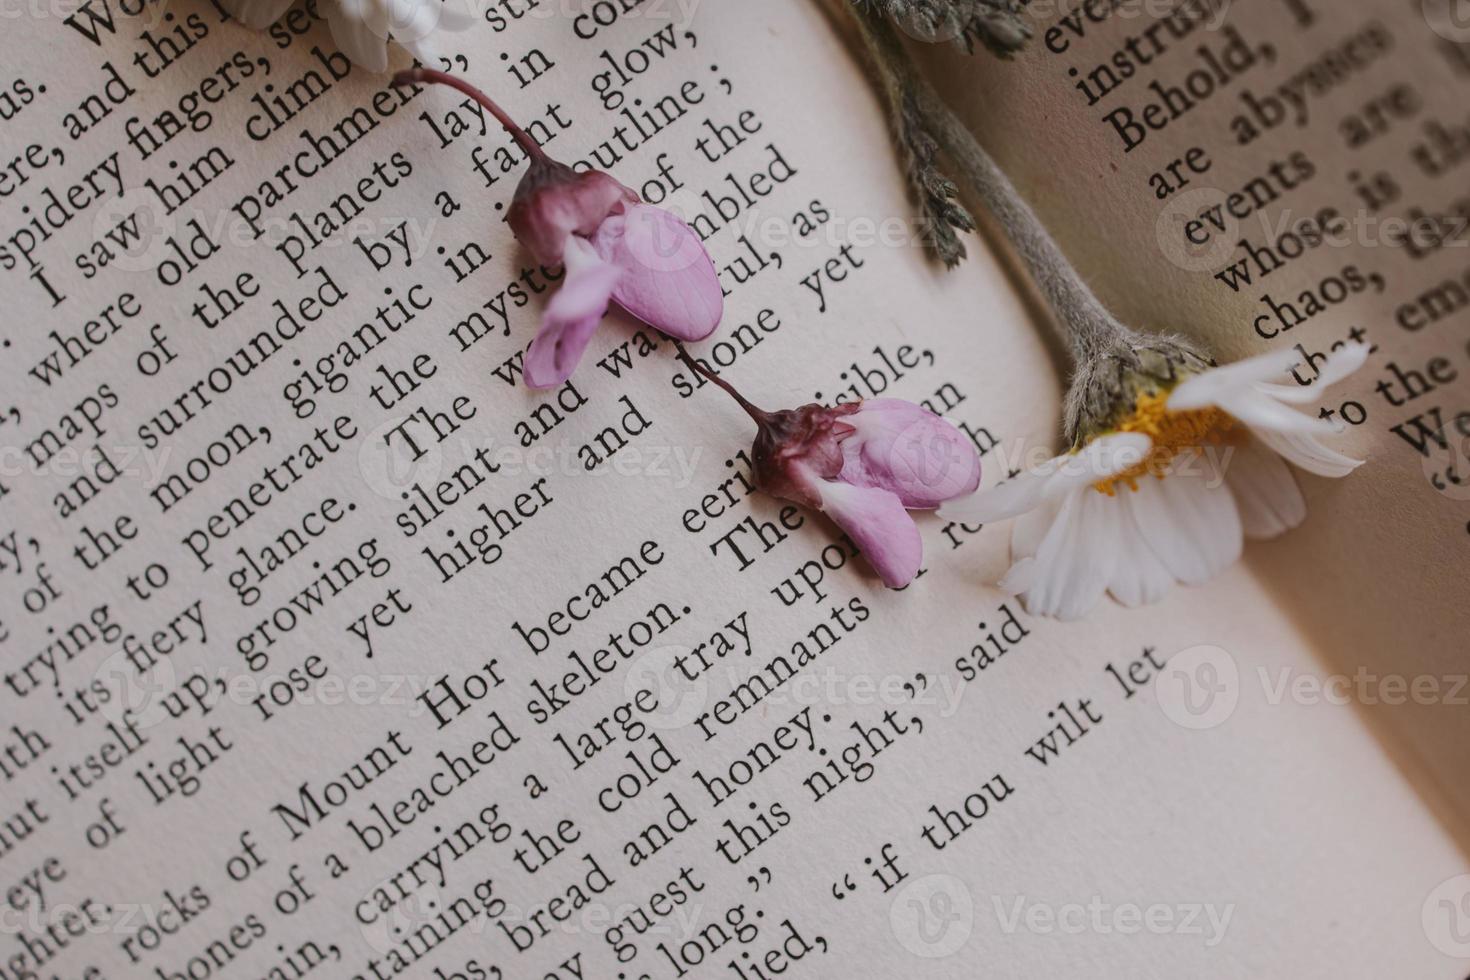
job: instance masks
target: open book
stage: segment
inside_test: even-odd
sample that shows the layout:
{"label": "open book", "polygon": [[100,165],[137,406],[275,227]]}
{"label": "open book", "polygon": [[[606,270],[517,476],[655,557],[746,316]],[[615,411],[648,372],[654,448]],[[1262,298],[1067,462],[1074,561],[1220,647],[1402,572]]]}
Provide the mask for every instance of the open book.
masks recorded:
{"label": "open book", "polygon": [[[1387,0],[1032,4],[1037,37],[1015,61],[914,46],[1110,308],[1131,325],[1189,333],[1225,360],[1298,344],[1307,362],[1353,335],[1376,345],[1367,370],[1331,393],[1347,450],[1372,462],[1340,483],[1303,476],[1309,521],[1213,582],[1140,611],[1105,605],[1083,624],[1045,621],[990,585],[1008,564],[1008,531],[921,518],[926,571],[904,592],[887,592],[830,522],[750,491],[748,419],[673,358],[673,343],[614,314],[569,385],[539,394],[520,384],[520,360],[560,271],[531,262],[503,222],[524,159],[500,127],[446,89],[396,90],[339,56],[314,0],[256,34],[198,1],[89,0],[8,10],[0,75],[0,279],[4,289],[0,499],[0,978],[550,978],[1463,976],[1470,947],[1466,556],[1470,549],[1464,176],[1470,163],[1470,39],[1440,5]],[[724,325],[691,350],[768,407],[896,394],[947,415],[975,440],[989,487],[1056,442],[1062,371],[1041,310],[997,237],[968,239],[969,261],[946,272],[923,249],[879,100],[830,11],[793,0],[492,0],[452,46],[451,69],[493,92],[556,157],[595,165],[691,221],[714,257],[727,298]]]}

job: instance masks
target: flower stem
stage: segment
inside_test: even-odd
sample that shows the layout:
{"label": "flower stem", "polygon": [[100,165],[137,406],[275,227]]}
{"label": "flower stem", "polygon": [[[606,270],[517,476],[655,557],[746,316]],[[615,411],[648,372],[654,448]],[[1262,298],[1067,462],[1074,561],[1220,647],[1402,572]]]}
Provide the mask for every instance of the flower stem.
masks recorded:
{"label": "flower stem", "polygon": [[693,358],[682,346],[677,346],[677,356],[693,371],[729,394],[747,413],[758,425],[765,424],[770,418],[769,413],[757,407],[750,402],[732,385]]}
{"label": "flower stem", "polygon": [[1077,365],[1135,335],[1107,311],[1018,192],[971,132],[918,71],[889,22],[881,12],[859,3],[852,8],[863,39],[882,76],[884,89],[904,93],[921,119],[925,129],[937,139],[963,176],[995,216],[1051,308]]}
{"label": "flower stem", "polygon": [[550,163],[549,158],[539,144],[523,129],[497,104],[478,88],[456,76],[434,69],[416,68],[400,71],[393,76],[392,83],[397,86],[428,83],[447,85],[463,93],[484,107],[512,136],[528,157],[539,163]]}

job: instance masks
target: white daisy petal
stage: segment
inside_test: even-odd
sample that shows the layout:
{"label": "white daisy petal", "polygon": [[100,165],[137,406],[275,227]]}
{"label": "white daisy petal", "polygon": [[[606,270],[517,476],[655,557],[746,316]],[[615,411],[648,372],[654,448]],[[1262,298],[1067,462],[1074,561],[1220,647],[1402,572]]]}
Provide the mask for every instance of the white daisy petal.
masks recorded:
{"label": "white daisy petal", "polygon": [[1323,445],[1310,434],[1275,432],[1267,430],[1255,430],[1255,435],[1267,446],[1289,462],[1303,470],[1317,475],[1332,478],[1340,478],[1357,469],[1364,462],[1344,455]]}
{"label": "white daisy petal", "polygon": [[[335,44],[354,64],[370,72],[379,73],[386,71],[388,65],[386,29],[381,33],[374,30],[366,21],[382,19],[373,16],[373,11],[360,9],[364,6],[360,4],[350,8],[343,2],[328,15],[328,26]],[[359,10],[368,16],[356,16]]]}
{"label": "white daisy petal", "polygon": [[[435,42],[437,34],[465,29],[477,21],[477,17],[456,0],[454,6],[435,0],[335,0],[327,15],[328,25],[335,43],[355,64],[369,71],[382,72],[387,70],[389,40],[408,51],[418,62],[430,67],[441,65],[444,61]],[[261,3],[266,0],[225,0],[229,2]]]}
{"label": "white daisy petal", "polygon": [[1085,576],[1075,582],[1067,601],[1063,606],[1060,617],[1067,620],[1080,619],[1093,609],[1106,592],[1117,562],[1122,528],[1119,520],[1121,511],[1116,498],[1107,496],[1090,488],[1082,490],[1080,519],[1084,533],[1082,542],[1076,557],[1086,570]]}
{"label": "white daisy petal", "polygon": [[980,491],[967,497],[946,502],[937,510],[940,518],[971,524],[986,524],[1010,518],[1034,509],[1043,499],[1046,484],[1052,474],[1044,466],[1034,471],[1024,472],[987,490]]}
{"label": "white daisy petal", "polygon": [[449,60],[443,53],[440,42],[440,38],[432,34],[426,37],[414,40],[394,38],[395,42],[405,49],[413,59],[423,66],[430,67],[443,64]]}
{"label": "white daisy petal", "polygon": [[[1362,464],[1329,448],[1318,438],[1339,428],[1315,415],[1291,408],[1316,400],[1320,389],[1341,381],[1363,367],[1369,352],[1365,345],[1348,345],[1323,359],[1312,386],[1272,383],[1301,360],[1297,350],[1280,351],[1203,373],[1180,384],[1166,402],[1170,414],[1212,407],[1241,424],[1221,455],[1213,435],[1195,435],[1191,423],[1169,418],[1157,428],[1159,443],[1144,433],[1115,432],[972,499],[946,504],[939,513],[951,519],[986,522],[1016,517],[1010,544],[1014,562],[1000,584],[1034,614],[1068,620],[1086,616],[1106,591],[1127,607],[1159,602],[1176,582],[1202,586],[1240,558],[1245,537],[1273,538],[1303,523],[1307,506],[1288,463],[1322,476],[1343,476]],[[1157,451],[1148,475],[1103,494],[1094,488],[1135,469]],[[1156,419],[1139,406],[1129,427],[1148,428]],[[1183,449],[1184,439],[1204,441]],[[1212,416],[1198,416],[1199,422],[1215,423]]]}
{"label": "white daisy petal", "polygon": [[1013,565],[998,584],[1001,589],[1015,595],[1028,591],[1033,587],[1037,572],[1036,554],[1042,542],[1056,520],[1063,501],[1058,499],[1048,499],[1042,501],[1036,508],[1019,516],[1012,527],[1011,550]]}
{"label": "white daisy petal", "polygon": [[419,64],[431,67],[439,63],[437,52],[431,38],[404,38],[395,36],[393,40],[409,54]]}
{"label": "white daisy petal", "polygon": [[1203,477],[1187,476],[1182,480],[1175,478],[1173,491],[1180,497],[1189,496],[1202,513],[1199,541],[1209,566],[1208,578],[1212,578],[1241,558],[1244,542],[1243,527],[1235,499],[1214,459],[1202,456],[1195,462],[1205,470]]}
{"label": "white daisy petal", "polygon": [[1309,404],[1318,400],[1320,391],[1343,380],[1357,371],[1366,363],[1370,349],[1369,345],[1354,343],[1330,352],[1315,381],[1309,385],[1258,382],[1253,387],[1258,391],[1280,401],[1292,404]]}
{"label": "white daisy petal", "polygon": [[1083,487],[1110,479],[1137,466],[1146,459],[1152,447],[1152,440],[1143,433],[1117,433],[1093,439],[1080,451],[1064,458],[1045,488],[1045,494],[1049,497],[1061,496]]}
{"label": "white daisy petal", "polygon": [[1330,352],[1314,385],[1323,388],[1336,384],[1355,373],[1365,365],[1371,351],[1370,345],[1359,343],[1351,343]]}
{"label": "white daisy petal", "polygon": [[1110,593],[1125,606],[1134,607],[1154,603],[1162,599],[1175,582],[1174,576],[1149,546],[1142,535],[1135,510],[1141,497],[1140,493],[1120,488],[1118,495],[1121,512],[1118,556],[1109,585]]}
{"label": "white daisy petal", "polygon": [[998,588],[1011,595],[1020,595],[1027,592],[1034,587],[1037,576],[1038,563],[1034,557],[1025,557],[1015,562],[1005,575],[997,584]]}
{"label": "white daisy petal", "polygon": [[392,37],[419,41],[431,34],[439,20],[440,4],[435,0],[386,0],[383,6]]}
{"label": "white daisy petal", "polygon": [[1029,611],[1063,620],[1078,620],[1093,608],[1106,590],[1117,555],[1117,537],[1119,530],[1116,511],[1108,506],[1116,501],[1084,487],[1065,497],[1056,520],[1040,545],[1035,560],[1034,580],[1022,597]]}
{"label": "white daisy petal", "polygon": [[1217,403],[1223,411],[1256,431],[1263,430],[1300,433],[1331,434],[1335,431],[1333,425],[1326,420],[1293,410],[1275,399],[1252,388],[1247,388],[1233,391],[1222,396]]}
{"label": "white daisy petal", "polygon": [[458,8],[446,2],[441,8],[436,26],[438,30],[449,32],[462,32],[477,24],[479,19],[473,11]]}
{"label": "white daisy petal", "polygon": [[1035,556],[1047,532],[1056,518],[1062,502],[1060,498],[1046,499],[1034,509],[1018,517],[1013,525],[1011,542],[1012,556],[1016,559]]}
{"label": "white daisy petal", "polygon": [[1294,476],[1281,457],[1252,438],[1236,450],[1226,469],[1227,482],[1235,498],[1245,536],[1255,539],[1268,539],[1276,537],[1300,525],[1306,516],[1306,504]]}
{"label": "white daisy petal", "polygon": [[940,518],[974,524],[991,523],[1017,516],[1035,509],[1044,499],[1061,497],[1078,487],[1102,481],[1134,467],[1145,459],[1152,444],[1148,436],[1135,433],[1120,433],[1095,439],[1079,452],[1057,456],[1038,467],[971,496],[943,504],[938,511]]}
{"label": "white daisy petal", "polygon": [[1300,354],[1294,348],[1268,353],[1224,366],[1212,368],[1185,380],[1172,390],[1166,406],[1172,411],[1194,410],[1217,404],[1222,393],[1245,388],[1256,382],[1278,379],[1302,360]]}
{"label": "white daisy petal", "polygon": [[1133,512],[1144,540],[1166,568],[1180,581],[1192,585],[1203,584],[1239,558],[1244,542],[1239,514],[1232,496],[1223,482],[1191,474],[1174,473],[1164,478],[1141,480]]}
{"label": "white daisy petal", "polygon": [[1012,594],[1021,596],[1024,605],[1032,614],[1055,616],[1056,610],[1045,605],[1046,587],[1038,594],[1038,584],[1065,574],[1068,558],[1063,542],[1070,544],[1074,531],[1072,527],[1077,512],[1073,504],[1074,498],[1081,493],[1053,502],[1046,508],[1052,512],[1050,522],[1037,517],[1029,523],[1034,530],[1044,525],[1045,530],[1033,553],[1024,555],[1016,551],[1013,531],[1013,551],[1017,559],[1007,574],[999,583],[999,587]]}
{"label": "white daisy petal", "polygon": [[1320,398],[1315,384],[1306,386],[1294,384],[1289,385],[1264,382],[1257,382],[1250,386],[1251,390],[1283,403],[1298,405],[1310,404],[1316,402]]}

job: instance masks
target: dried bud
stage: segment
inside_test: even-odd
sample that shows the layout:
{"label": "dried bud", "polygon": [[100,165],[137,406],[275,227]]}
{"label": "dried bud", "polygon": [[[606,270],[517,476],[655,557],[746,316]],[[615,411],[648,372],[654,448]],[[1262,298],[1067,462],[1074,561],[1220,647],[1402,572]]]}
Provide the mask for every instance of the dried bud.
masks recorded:
{"label": "dried bud", "polygon": [[676,340],[702,340],[716,329],[723,313],[723,293],[712,261],[694,230],[671,212],[640,202],[637,194],[603,171],[578,172],[548,157],[539,145],[482,92],[457,78],[438,71],[421,69],[399,73],[395,84],[429,82],[449,85],[477,100],[510,132],[531,162],[516,191],[506,219],[519,240],[543,263],[564,265],[565,282],[546,306],[540,331],[526,352],[523,372],[529,386],[542,389],[564,383],[571,375],[611,302]]}
{"label": "dried bud", "polygon": [[1076,448],[1099,435],[1116,430],[1143,396],[1159,396],[1173,389],[1178,383],[1211,367],[1214,363],[1212,358],[1182,338],[1164,335],[1144,335],[1119,327],[1114,332],[1111,340],[1081,360],[1076,367],[1063,409],[1065,436]]}
{"label": "dried bud", "polygon": [[517,187],[507,214],[507,222],[518,239],[542,263],[561,264],[568,237],[574,234],[590,239],[607,218],[627,205],[639,202],[636,193],[602,171],[576,172],[566,165],[543,157],[533,159]]}
{"label": "dried bud", "polygon": [[917,575],[922,561],[922,539],[908,509],[932,509],[947,500],[973,493],[980,481],[980,459],[972,441],[952,425],[918,405],[895,399],[879,399],[830,407],[811,404],[792,410],[766,412],[750,404],[729,383],[685,354],[686,364],[733,396],[758,424],[752,454],[755,485],[762,491],[826,513],[858,545],[888,588],[904,588]]}

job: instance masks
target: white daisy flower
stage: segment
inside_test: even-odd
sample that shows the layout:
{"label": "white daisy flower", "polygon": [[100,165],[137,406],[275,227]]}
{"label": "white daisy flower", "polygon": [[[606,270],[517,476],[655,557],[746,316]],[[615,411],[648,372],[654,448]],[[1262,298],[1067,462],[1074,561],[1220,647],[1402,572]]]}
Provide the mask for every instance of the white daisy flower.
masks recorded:
{"label": "white daisy flower", "polygon": [[[353,63],[370,72],[379,73],[388,71],[388,47],[390,40],[399,45],[422,64],[429,67],[439,67],[440,55],[434,45],[436,32],[460,32],[471,26],[476,20],[473,11],[436,0],[329,0],[325,16],[335,44]],[[294,0],[219,0],[232,17],[249,27],[259,30],[267,27],[285,13]]]}
{"label": "white daisy flower", "polygon": [[1175,582],[1202,585],[1240,557],[1244,537],[1272,539],[1305,520],[1306,504],[1287,463],[1317,475],[1341,478],[1361,464],[1321,444],[1319,436],[1337,431],[1331,423],[1287,407],[1314,401],[1317,391],[1352,374],[1365,363],[1369,349],[1359,343],[1332,353],[1311,388],[1274,382],[1301,361],[1295,350],[1269,354],[1222,367],[1189,372],[1169,388],[1144,386],[1134,391],[1132,409],[1105,433],[1086,438],[1080,448],[998,486],[941,507],[942,517],[967,523],[988,523],[1018,517],[1012,532],[1013,565],[999,587],[1021,597],[1030,613],[1070,620],[1086,615],[1107,591],[1127,607],[1157,602]]}

